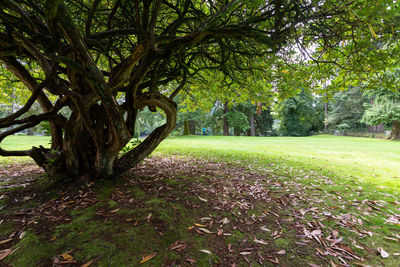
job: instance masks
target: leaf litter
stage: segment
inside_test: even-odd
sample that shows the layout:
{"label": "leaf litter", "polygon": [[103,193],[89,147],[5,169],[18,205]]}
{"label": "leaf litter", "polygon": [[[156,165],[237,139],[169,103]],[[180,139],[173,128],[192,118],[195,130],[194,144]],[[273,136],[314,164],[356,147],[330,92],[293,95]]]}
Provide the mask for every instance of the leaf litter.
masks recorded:
{"label": "leaf litter", "polygon": [[[182,196],[196,196],[198,201],[184,201],[185,206],[190,209],[208,210],[192,220],[200,222],[188,227],[188,231],[193,230],[193,234],[204,235],[206,245],[213,249],[198,249],[201,253],[219,256],[219,264],[237,265],[244,261],[247,263],[256,262],[263,265],[267,261],[277,264],[291,263],[294,258],[302,258],[304,254],[314,257],[314,262],[308,262],[308,266],[348,266],[352,264],[356,266],[368,266],[367,260],[377,254],[383,259],[400,254],[392,252],[392,256],[381,247],[373,249],[373,243],[366,245],[364,241],[378,233],[365,226],[365,221],[377,214],[386,216],[386,223],[397,226],[400,215],[394,212],[387,212],[386,208],[389,203],[382,200],[350,200],[339,192],[322,190],[318,187],[333,183],[326,177],[319,177],[320,181],[305,185],[298,182],[302,177],[298,177],[288,180],[274,174],[273,163],[262,170],[249,169],[224,163],[175,156],[147,159],[132,171],[140,177],[152,177],[151,184],[144,180],[129,180],[128,183],[138,184],[149,193],[154,193],[171,201],[182,201]],[[42,204],[35,208],[22,208],[5,220],[19,220],[20,224],[12,235],[0,241],[1,248],[24,237],[26,227],[37,226],[39,220],[44,219],[51,223],[60,224],[71,220],[69,210],[88,207],[98,202],[92,184],[89,183],[77,193],[66,192],[58,197]],[[183,241],[176,241],[164,249],[184,254],[182,262],[193,264],[197,262],[195,255],[190,253],[192,245]],[[203,182],[188,182],[184,186],[163,185],[163,180],[180,176],[191,177],[202,177]],[[120,187],[111,197],[118,202],[134,204],[136,200]],[[107,221],[119,216],[118,207],[111,210],[99,210],[95,213]],[[56,258],[60,262],[78,263],[69,253]],[[340,229],[345,229],[356,235],[358,240],[345,238]],[[156,251],[141,258],[140,264],[149,261],[156,256]],[[156,214],[148,213],[145,222],[152,225],[156,219]],[[391,242],[397,242],[400,238],[397,234],[381,237]],[[274,240],[286,240],[285,244],[292,242],[296,246],[276,245]],[[0,254],[3,259],[13,252],[10,248],[5,248]],[[36,199],[35,194],[23,196],[22,201]],[[350,205],[359,212],[343,212]],[[323,199],[330,199],[329,205],[323,205]],[[132,218],[124,218],[126,222],[137,221]],[[13,197],[6,193],[1,198]],[[53,235],[47,239],[56,239]]]}

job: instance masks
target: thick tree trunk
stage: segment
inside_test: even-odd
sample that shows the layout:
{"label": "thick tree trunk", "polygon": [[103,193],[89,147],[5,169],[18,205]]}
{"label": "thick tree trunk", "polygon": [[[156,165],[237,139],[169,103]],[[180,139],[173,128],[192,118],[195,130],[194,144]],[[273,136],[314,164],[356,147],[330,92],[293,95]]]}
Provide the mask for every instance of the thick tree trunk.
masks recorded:
{"label": "thick tree trunk", "polygon": [[136,99],[136,107],[138,110],[150,105],[161,108],[165,113],[167,117],[167,122],[153,131],[143,142],[120,158],[118,158],[120,151],[125,144],[117,142],[113,142],[112,129],[107,121],[108,118],[105,112],[101,112],[102,106],[95,104],[92,108],[92,114],[103,128],[98,130],[97,134],[101,136],[103,141],[100,143],[96,141],[88,130],[82,118],[82,114],[76,111],[72,113],[64,129],[64,137],[62,150],[56,153],[52,150],[41,147],[32,149],[30,155],[36,162],[39,166],[43,167],[49,175],[64,175],[70,177],[77,177],[88,176],[94,178],[112,178],[116,175],[122,174],[131,168],[150,154],[159,144],[164,139],[168,136],[175,126],[176,122],[176,104],[161,94],[155,92],[153,93],[145,93]]}
{"label": "thick tree trunk", "polygon": [[390,135],[389,134],[389,139],[400,139],[400,122],[396,120],[394,121],[393,121],[392,125],[392,129]]}
{"label": "thick tree trunk", "polygon": [[229,132],[229,128],[228,121],[226,117],[226,113],[227,114],[229,110],[228,107],[228,102],[227,100],[224,104],[223,117],[223,134],[224,136],[228,136],[230,135]]}

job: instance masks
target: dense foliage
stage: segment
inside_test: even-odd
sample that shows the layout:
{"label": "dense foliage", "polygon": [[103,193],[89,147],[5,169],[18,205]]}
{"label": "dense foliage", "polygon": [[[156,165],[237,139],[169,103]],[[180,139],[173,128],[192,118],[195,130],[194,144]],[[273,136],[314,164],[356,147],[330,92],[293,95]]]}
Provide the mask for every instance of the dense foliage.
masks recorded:
{"label": "dense foliage", "polygon": [[369,95],[373,97],[372,104],[366,103],[366,110],[361,121],[369,125],[385,124],[386,125],[392,126],[390,138],[396,139],[400,139],[400,93],[398,90],[394,91],[387,89],[378,89],[371,91]]}
{"label": "dense foliage", "polygon": [[330,129],[345,130],[353,129],[352,130],[362,129],[366,127],[365,123],[361,122],[361,118],[363,117],[365,110],[365,104],[369,103],[370,97],[366,96],[363,89],[359,86],[355,87],[351,87],[344,91],[336,93],[332,98],[329,103],[329,108],[328,125]]}
{"label": "dense foliage", "polygon": [[275,116],[278,120],[278,131],[280,135],[287,136],[305,136],[310,135],[312,131],[318,131],[322,129],[323,125],[322,126],[323,117],[322,108],[316,108],[316,101],[309,92],[303,90],[296,96],[288,99],[277,104],[274,109]]}

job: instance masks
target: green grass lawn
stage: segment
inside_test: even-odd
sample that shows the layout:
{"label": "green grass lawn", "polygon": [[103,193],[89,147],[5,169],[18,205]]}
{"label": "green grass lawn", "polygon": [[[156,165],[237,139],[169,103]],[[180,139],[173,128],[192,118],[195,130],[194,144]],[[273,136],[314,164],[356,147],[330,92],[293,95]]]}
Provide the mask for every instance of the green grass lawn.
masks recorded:
{"label": "green grass lawn", "polygon": [[215,157],[222,158],[228,161],[232,160],[243,161],[253,164],[262,165],[272,162],[283,164],[296,168],[312,170],[335,177],[351,177],[362,182],[373,183],[384,186],[400,189],[400,142],[367,138],[345,137],[321,135],[309,137],[241,137],[203,136],[171,137],[164,141],[157,150],[169,154],[190,154],[205,157]]}
{"label": "green grass lawn", "polygon": [[[1,147],[6,150],[25,150],[29,149],[33,146],[39,146],[41,145],[45,147],[49,147],[50,137],[46,136],[38,136],[12,135],[3,140]],[[13,163],[18,162],[25,162],[30,161],[30,158],[24,157],[4,157],[0,156],[0,166],[2,166]]]}
{"label": "green grass lawn", "polygon": [[[362,182],[372,183],[393,188],[400,189],[400,142],[367,138],[343,137],[322,135],[309,137],[242,137],[202,136],[171,137],[163,142],[156,151],[171,154],[186,154],[204,157],[222,158],[227,161],[235,160],[260,165],[264,165],[270,162],[285,164],[291,167],[312,170],[339,177],[351,177]],[[49,142],[49,137],[39,136],[10,136],[2,142],[3,149],[28,149],[33,146],[43,145],[47,146]],[[0,164],[15,161],[11,158],[0,158]]]}

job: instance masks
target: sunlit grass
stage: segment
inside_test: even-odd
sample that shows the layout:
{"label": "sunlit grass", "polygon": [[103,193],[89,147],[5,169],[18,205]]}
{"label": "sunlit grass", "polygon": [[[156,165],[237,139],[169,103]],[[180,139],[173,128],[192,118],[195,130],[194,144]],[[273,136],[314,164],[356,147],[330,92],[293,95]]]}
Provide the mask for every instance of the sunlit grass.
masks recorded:
{"label": "sunlit grass", "polygon": [[[351,177],[360,181],[377,184],[400,189],[400,142],[367,138],[325,136],[299,137],[238,137],[204,136],[171,137],[161,143],[157,151],[172,154],[188,154],[206,157],[216,157],[230,161],[231,160],[244,161],[259,165],[264,165],[273,162],[287,165],[291,167],[315,170],[325,174],[343,177]],[[9,136],[1,144],[3,149],[14,150],[28,149],[34,146],[47,146],[51,137],[41,136]],[[7,164],[21,159],[0,157],[0,164]]]}
{"label": "sunlit grass", "polygon": [[216,157],[228,160],[237,160],[259,165],[263,165],[273,162],[287,165],[291,167],[314,170],[326,174],[341,177],[351,177],[362,182],[372,183],[400,189],[400,142],[367,138],[343,137],[322,135],[324,136],[300,137],[244,137],[200,136],[172,137],[163,142],[157,151],[173,154],[191,154],[206,157]]}

